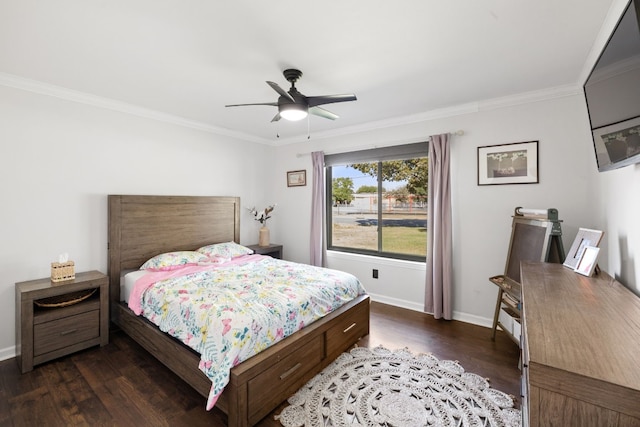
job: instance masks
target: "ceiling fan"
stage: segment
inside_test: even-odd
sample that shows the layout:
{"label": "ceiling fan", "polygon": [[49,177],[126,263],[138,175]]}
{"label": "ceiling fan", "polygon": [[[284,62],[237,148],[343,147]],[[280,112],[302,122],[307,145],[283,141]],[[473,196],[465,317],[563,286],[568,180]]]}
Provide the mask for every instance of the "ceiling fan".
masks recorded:
{"label": "ceiling fan", "polygon": [[276,83],[269,81],[265,82],[280,95],[277,102],[242,104],[236,104],[226,105],[226,107],[261,105],[274,106],[278,107],[278,112],[270,122],[276,122],[283,118],[287,120],[294,121],[300,120],[311,114],[332,120],[339,118],[339,116],[319,106],[322,105],[332,103],[352,101],[358,100],[354,94],[329,95],[319,96],[306,96],[299,92],[295,86],[296,81],[302,76],[302,71],[295,69],[287,69],[283,71],[284,78],[291,83],[291,87],[287,92]]}

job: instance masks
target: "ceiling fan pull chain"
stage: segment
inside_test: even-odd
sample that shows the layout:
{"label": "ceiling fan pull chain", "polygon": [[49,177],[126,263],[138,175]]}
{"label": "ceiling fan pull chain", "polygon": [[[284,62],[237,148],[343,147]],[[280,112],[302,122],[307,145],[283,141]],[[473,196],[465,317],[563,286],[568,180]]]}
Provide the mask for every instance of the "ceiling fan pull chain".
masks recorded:
{"label": "ceiling fan pull chain", "polygon": [[310,138],[310,118],[308,114],[307,116],[307,135],[308,133],[307,137],[308,141]]}

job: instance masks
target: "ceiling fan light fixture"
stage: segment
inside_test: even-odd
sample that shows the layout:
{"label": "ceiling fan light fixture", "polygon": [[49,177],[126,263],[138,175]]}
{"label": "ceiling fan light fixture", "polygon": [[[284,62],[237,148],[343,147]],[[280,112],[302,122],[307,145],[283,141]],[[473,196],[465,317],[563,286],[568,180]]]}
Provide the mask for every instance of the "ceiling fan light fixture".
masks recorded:
{"label": "ceiling fan light fixture", "polygon": [[305,118],[310,114],[334,121],[340,117],[338,115],[320,107],[320,105],[358,100],[354,94],[345,94],[314,96],[308,97],[298,91],[295,85],[296,81],[302,76],[302,72],[296,69],[288,69],[283,71],[283,76],[291,83],[291,87],[288,92],[281,88],[277,83],[270,81],[265,81],[274,91],[280,95],[276,102],[247,103],[243,104],[228,104],[224,107],[253,106],[261,105],[264,106],[273,106],[278,108],[278,113],[272,118],[271,122],[278,122],[282,119],[289,121],[299,121]]}
{"label": "ceiling fan light fixture", "polygon": [[308,114],[308,110],[306,106],[299,104],[292,103],[290,104],[283,104],[279,106],[279,112],[281,117],[287,120],[292,121],[298,121],[304,119]]}

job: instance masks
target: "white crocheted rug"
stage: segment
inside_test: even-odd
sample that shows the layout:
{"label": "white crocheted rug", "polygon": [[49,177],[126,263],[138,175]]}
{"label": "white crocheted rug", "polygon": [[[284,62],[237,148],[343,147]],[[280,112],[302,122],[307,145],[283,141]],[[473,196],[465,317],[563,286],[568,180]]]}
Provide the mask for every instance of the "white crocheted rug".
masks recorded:
{"label": "white crocheted rug", "polygon": [[406,349],[393,351],[380,347],[373,349],[357,348],[345,353],[310,381],[288,400],[289,405],[276,417],[284,427],[319,426],[405,426],[409,427],[424,426],[521,426],[521,412],[513,407],[513,398],[505,393],[491,388],[487,380],[473,373],[466,373],[461,365],[454,361],[442,361],[430,354],[414,355]]}

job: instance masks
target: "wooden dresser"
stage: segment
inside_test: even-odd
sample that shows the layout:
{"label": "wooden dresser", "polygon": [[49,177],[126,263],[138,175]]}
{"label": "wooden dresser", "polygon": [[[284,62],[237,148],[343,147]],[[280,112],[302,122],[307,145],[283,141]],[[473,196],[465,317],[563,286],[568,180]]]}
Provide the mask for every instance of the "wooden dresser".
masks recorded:
{"label": "wooden dresser", "polygon": [[582,276],[560,264],[523,262],[521,268],[523,312],[522,336],[523,366],[523,417],[525,426],[640,426],[640,298],[604,272],[594,277]]}

